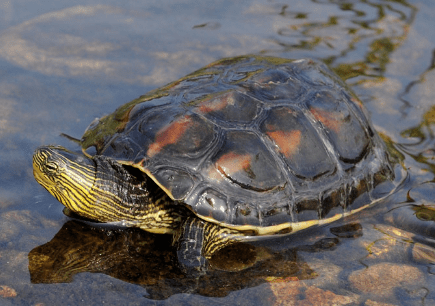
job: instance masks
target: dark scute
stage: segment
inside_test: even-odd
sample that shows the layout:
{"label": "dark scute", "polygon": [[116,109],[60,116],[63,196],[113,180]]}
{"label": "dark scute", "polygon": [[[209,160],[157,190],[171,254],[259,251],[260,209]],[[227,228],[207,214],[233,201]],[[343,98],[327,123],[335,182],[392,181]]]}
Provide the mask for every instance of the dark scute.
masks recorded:
{"label": "dark scute", "polygon": [[260,191],[266,191],[282,187],[286,184],[286,179],[271,154],[266,147],[258,137],[258,136],[251,132],[241,131],[231,131],[227,133],[225,141],[218,154],[213,157],[212,161],[216,170],[226,177],[234,183],[245,189]]}
{"label": "dark scute", "polygon": [[[362,179],[356,186],[337,186],[337,189],[331,190],[317,197],[305,198],[301,198],[297,200],[296,209],[299,221],[304,221],[309,220],[315,216],[318,216],[314,219],[327,219],[333,217],[338,214],[341,214],[347,210],[347,206],[350,205],[352,209],[356,209],[363,205],[370,203],[370,199],[366,195],[366,185]],[[347,193],[345,193],[345,189],[347,189]]]}
{"label": "dark scute", "polygon": [[192,178],[188,173],[178,169],[164,168],[153,173],[154,176],[160,184],[170,191],[172,195],[175,200],[183,200],[193,187],[194,182]]}
{"label": "dark scute", "polygon": [[145,105],[147,104],[142,103],[137,106],[134,116],[138,116],[134,122],[130,122],[125,130],[123,134],[115,134],[100,154],[103,154],[113,158],[125,160],[134,160],[140,152],[140,156],[145,156],[151,144],[153,144],[157,133],[162,129],[163,129],[182,115],[185,115],[177,108],[153,107],[153,111]]}
{"label": "dark scute", "polygon": [[209,73],[205,72],[201,73],[194,73],[191,75],[178,81],[174,82],[172,86],[169,91],[172,93],[187,92],[194,90],[198,88],[203,88],[203,87],[207,88],[208,86],[213,85],[212,86],[216,84],[216,80],[218,76],[216,73],[211,72]]}
{"label": "dark scute", "polygon": [[138,128],[141,135],[133,137],[140,143],[143,144],[144,151],[149,153],[148,155],[154,154],[160,158],[163,156],[167,156],[172,159],[174,156],[189,157],[203,154],[209,147],[215,137],[214,126],[209,122],[195,114],[181,112],[178,108],[154,113],[144,118]]}
{"label": "dark scute", "polygon": [[97,153],[100,155],[104,155],[115,159],[126,160],[133,160],[141,149],[132,138],[125,134],[115,135],[105,148],[101,151]]}
{"label": "dark scute", "polygon": [[296,218],[298,222],[302,222],[306,221],[317,220],[319,219],[318,212],[314,210],[310,210],[298,209],[296,211]]}
{"label": "dark scute", "polygon": [[297,202],[296,207],[296,211],[298,215],[298,221],[316,220],[320,219],[320,215],[319,214],[321,207],[321,205],[318,198],[309,198],[307,197]]}
{"label": "dark scute", "polygon": [[332,87],[336,84],[337,78],[333,77],[332,72],[322,63],[307,59],[291,63],[295,73],[295,74],[306,82],[313,85],[326,85]]}
{"label": "dark scute", "polygon": [[212,213],[212,218],[217,221],[219,222],[223,222],[227,221],[228,214],[227,213],[227,212],[217,210],[213,210]]}
{"label": "dark scute", "polygon": [[[270,139],[277,145],[277,149],[283,156],[284,160],[295,176],[305,179],[314,179],[322,175],[330,174],[335,171],[336,165],[329,155],[320,137],[309,121],[297,108],[287,107],[276,107],[271,110],[266,120],[261,124],[260,128],[263,133],[267,134]],[[288,143],[278,135],[286,135],[286,133],[295,133],[293,138],[287,140],[294,143]],[[277,134],[282,143],[277,142],[278,139],[273,139],[273,132]],[[299,143],[295,143],[298,139],[296,136],[300,136]]]}
{"label": "dark scute", "polygon": [[[291,217],[289,213],[289,206],[288,200],[287,202],[277,203],[267,203],[266,205],[262,205],[262,215],[263,221],[262,219],[263,224],[267,224],[268,226],[273,225],[282,224],[287,222],[291,222]],[[285,229],[279,233],[283,234],[286,232],[291,232],[291,228],[289,229]]]}
{"label": "dark scute", "polygon": [[343,187],[334,186],[338,188],[327,193],[323,194],[321,207],[319,211],[319,217],[323,219],[323,218],[327,218],[332,217],[336,214],[341,214],[347,202],[343,199],[344,195]]}
{"label": "dark scute", "polygon": [[322,194],[317,195],[317,197],[300,196],[296,201],[296,209],[298,221],[305,221],[315,219],[328,219],[338,214],[342,214],[345,211],[356,209],[369,203],[371,203],[367,193],[368,189],[367,182],[367,178],[361,177],[357,178],[357,183],[346,184],[338,181],[337,186],[333,186],[334,189],[326,191]]}
{"label": "dark scute", "polygon": [[256,74],[245,83],[241,83],[240,85],[247,89],[250,94],[261,100],[285,100],[289,103],[297,103],[297,99],[305,90],[299,81],[280,69],[270,69],[263,72]]}
{"label": "dark scute", "polygon": [[222,76],[220,80],[228,84],[231,83],[233,84],[238,82],[249,77],[250,75],[255,74],[255,72],[264,70],[264,65],[257,65],[253,64],[255,65],[242,66],[235,69],[230,69],[226,74]]}
{"label": "dark scute", "polygon": [[192,111],[203,114],[209,118],[230,123],[251,123],[256,117],[260,107],[259,101],[249,96],[238,91],[234,91],[225,92],[221,94],[205,100],[198,103]]}
{"label": "dark scute", "polygon": [[357,98],[353,96],[348,92],[344,90],[341,90],[341,94],[344,96],[346,101],[348,101],[348,105],[351,111],[355,112],[354,113],[358,118],[366,129],[369,137],[373,137],[375,134],[375,132],[372,127],[369,119],[368,118],[368,114],[366,114],[363,107],[362,102],[357,99]]}
{"label": "dark scute", "polygon": [[286,83],[289,78],[289,74],[286,72],[282,70],[278,69],[269,69],[254,75],[250,80],[259,84],[272,84],[270,83],[278,84],[282,84]]}
{"label": "dark scute", "polygon": [[307,103],[310,110],[324,128],[332,144],[336,149],[341,160],[350,163],[355,163],[361,160],[367,153],[370,141],[364,129],[355,114],[351,111],[342,97],[335,93],[328,91],[321,91],[313,99]]}
{"label": "dark scute", "polygon": [[128,130],[130,126],[136,124],[137,120],[140,120],[141,117],[146,115],[146,113],[157,107],[159,107],[171,104],[173,100],[173,97],[169,96],[164,96],[146,101],[138,104],[133,107],[129,114],[129,122],[126,127],[127,131]]}
{"label": "dark scute", "polygon": [[197,101],[203,99],[207,99],[207,96],[210,96],[214,94],[218,94],[225,91],[229,89],[229,87],[223,84],[212,84],[202,87],[194,87],[184,91],[182,94],[183,99],[183,103],[188,106],[188,105],[192,103],[192,101]]}

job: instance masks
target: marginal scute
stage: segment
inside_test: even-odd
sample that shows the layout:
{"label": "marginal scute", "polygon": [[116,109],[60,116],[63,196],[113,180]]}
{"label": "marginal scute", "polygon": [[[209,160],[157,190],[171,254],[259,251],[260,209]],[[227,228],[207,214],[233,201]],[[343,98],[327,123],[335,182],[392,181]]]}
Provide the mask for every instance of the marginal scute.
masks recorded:
{"label": "marginal scute", "polygon": [[163,106],[170,105],[172,101],[171,97],[166,95],[161,97],[151,99],[135,105],[131,110],[129,114],[129,124],[127,124],[126,129],[128,129],[131,125],[136,123],[139,118],[149,112],[154,108]]}
{"label": "marginal scute", "polygon": [[[295,220],[292,220],[291,212],[289,210],[290,205],[289,202],[290,202],[288,198],[284,199],[280,199],[271,200],[267,202],[261,204],[262,218],[262,223],[269,225],[277,225],[286,223],[290,223]],[[288,227],[285,231],[292,231]]]}
{"label": "marginal scute", "polygon": [[237,224],[251,224],[260,225],[260,221],[258,217],[259,215],[258,209],[255,204],[249,203],[244,202],[246,201],[239,201],[234,204],[235,210],[235,217]]}
{"label": "marginal scute", "polygon": [[297,75],[306,82],[313,85],[326,85],[331,87],[335,86],[338,80],[334,77],[330,71],[324,64],[320,64],[317,62],[307,59],[302,60],[294,62],[294,70]]}
{"label": "marginal scute", "polygon": [[263,71],[264,69],[264,65],[254,63],[249,65],[244,66],[240,66],[235,69],[229,69],[227,73],[221,76],[221,78],[222,82],[235,84],[243,80],[248,78],[259,71]]}
{"label": "marginal scute", "polygon": [[205,208],[209,212],[207,215],[220,222],[227,221],[228,215],[228,201],[227,197],[214,189],[209,188],[203,191],[202,191],[201,195],[198,199],[197,203],[195,205],[194,210],[198,209],[200,210]]}
{"label": "marginal scute", "polygon": [[168,95],[173,98],[174,103],[180,102],[180,94],[189,101],[192,97],[199,96],[213,92],[216,85],[216,80],[221,70],[213,71],[206,71],[202,70],[201,72],[198,71],[169,84],[166,86]]}
{"label": "marginal scute", "polygon": [[184,105],[190,105],[192,101],[198,101],[203,99],[207,99],[210,95],[211,96],[222,93],[229,88],[225,85],[215,84],[209,84],[209,85],[202,87],[187,89],[183,91],[181,99],[180,99]]}
{"label": "marginal scute", "polygon": [[154,177],[165,190],[169,192],[170,196],[175,200],[180,200],[184,199],[189,192],[193,188],[194,182],[190,174],[182,170],[178,169],[167,168],[163,168],[156,171],[157,172],[152,173]]}
{"label": "marginal scute", "polygon": [[117,135],[111,139],[111,142],[106,146],[101,149],[104,151],[96,151],[99,155],[103,154],[112,158],[124,160],[134,160],[136,157],[138,151],[140,151],[140,146],[129,136],[120,134],[122,135]]}
{"label": "marginal scute", "polygon": [[318,197],[308,196],[304,196],[304,197],[296,200],[296,209],[295,209],[298,223],[299,222],[303,222],[311,220],[315,220],[319,219],[319,207],[320,209],[319,201]]}

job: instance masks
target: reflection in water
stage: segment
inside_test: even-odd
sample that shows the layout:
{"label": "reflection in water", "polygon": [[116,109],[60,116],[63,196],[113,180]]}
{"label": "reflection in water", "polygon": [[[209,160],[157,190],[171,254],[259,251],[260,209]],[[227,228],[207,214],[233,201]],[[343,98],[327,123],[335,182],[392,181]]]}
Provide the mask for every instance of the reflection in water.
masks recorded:
{"label": "reflection in water", "polygon": [[432,238],[435,237],[435,196],[435,184],[432,182],[428,182],[417,185],[408,191],[408,199],[406,204],[394,208],[384,215],[384,220],[387,222],[402,230],[406,231],[408,234],[406,238],[415,242],[421,242],[430,246],[435,247],[435,240]]}
{"label": "reflection in water", "polygon": [[400,145],[402,150],[422,165],[422,167],[426,167],[429,171],[435,174],[435,106],[431,106],[423,115],[421,121],[418,126],[411,127],[401,132],[402,137],[412,139],[412,143],[404,144]]}
{"label": "reflection in water", "polygon": [[342,226],[338,227],[334,227],[330,229],[331,233],[338,237],[343,238],[357,238],[362,236],[363,232],[362,227],[360,223],[352,223]]}
{"label": "reflection in water", "polygon": [[[302,51],[303,56],[320,58],[331,64],[340,58],[350,57],[336,67],[336,72],[345,79],[357,76],[377,77],[381,82],[392,53],[402,44],[415,17],[416,9],[405,1],[390,1],[375,3],[360,1],[353,3],[320,3],[313,1],[307,5],[306,1],[296,1],[290,5],[250,3],[234,3],[226,1],[220,5],[227,8],[223,17],[215,11],[217,21],[204,22],[204,16],[196,10],[207,11],[212,4],[199,5],[186,3],[178,6],[174,11],[165,7],[165,16],[159,16],[152,5],[132,9],[118,5],[78,5],[46,13],[9,28],[0,35],[0,55],[16,65],[48,75],[98,77],[111,78],[119,81],[135,83],[160,84],[182,74],[176,68],[183,67],[187,73],[189,65],[199,66],[222,57],[270,51],[291,53],[286,57],[293,58],[291,52]],[[190,23],[183,24],[173,23],[184,14],[193,15]],[[240,25],[245,24],[251,29],[235,27],[233,23],[236,17]],[[368,48],[368,54],[353,55],[360,46],[362,51]],[[170,42],[169,50],[164,48],[163,37]],[[144,63],[144,55],[152,60]],[[168,24],[161,28],[162,19]],[[222,37],[227,30],[231,35]],[[98,33],[98,38],[93,36],[94,31]]]}
{"label": "reflection in water", "polygon": [[419,220],[424,221],[435,221],[435,206],[416,205],[411,208],[415,211],[415,215]]}
{"label": "reflection in water", "polygon": [[[365,76],[367,81],[374,81],[383,82],[387,66],[394,51],[403,43],[409,32],[408,26],[415,20],[416,8],[404,1],[380,2],[370,2],[362,1],[351,3],[339,0],[335,14],[330,14],[326,20],[316,20],[311,11],[309,14],[285,5],[281,9],[280,15],[289,19],[290,24],[277,30],[279,36],[275,42],[289,51],[296,49],[308,50],[317,50],[317,54],[321,53],[324,61],[334,67],[334,71],[345,80],[356,77],[361,81]],[[355,57],[353,54],[362,42],[367,51],[364,55]],[[342,17],[343,12],[354,15],[348,20]],[[340,59],[338,65],[334,64],[336,59],[348,58],[345,62]],[[330,56],[328,50],[332,50]]]}
{"label": "reflection in water", "polygon": [[[339,238],[324,238],[311,245],[299,246],[298,248],[281,251],[272,251],[264,247],[241,243],[222,250],[213,256],[210,262],[211,269],[197,279],[187,276],[178,268],[176,251],[172,246],[171,235],[157,235],[133,228],[106,228],[96,227],[75,220],[67,222],[50,242],[35,248],[29,253],[29,269],[32,283],[48,283],[71,282],[75,274],[85,272],[103,273],[125,281],[145,286],[149,294],[148,298],[157,299],[165,299],[176,293],[188,292],[208,296],[226,296],[232,291],[256,286],[262,283],[292,277],[299,280],[312,278],[316,276],[315,272],[297,256],[297,251],[316,252],[332,249],[339,243]],[[332,230],[340,237],[357,237],[361,235],[352,233],[361,232],[361,224],[351,224]]]}
{"label": "reflection in water", "polygon": [[[413,234],[412,240],[418,240],[417,236],[418,237],[426,237],[423,239],[433,240],[432,236],[435,237],[435,223],[433,222],[435,219],[435,207],[422,205],[409,204],[395,208],[385,215],[385,220],[389,223],[394,224],[395,227],[405,230]],[[428,243],[435,245],[434,243]]]}

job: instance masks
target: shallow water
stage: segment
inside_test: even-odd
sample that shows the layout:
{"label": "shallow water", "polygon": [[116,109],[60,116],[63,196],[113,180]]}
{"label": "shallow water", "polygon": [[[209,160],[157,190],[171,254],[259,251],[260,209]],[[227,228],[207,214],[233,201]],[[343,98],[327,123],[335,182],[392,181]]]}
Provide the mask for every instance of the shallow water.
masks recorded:
{"label": "shallow water", "polygon": [[[435,301],[435,227],[434,181],[435,68],[435,4],[431,1],[227,1],[117,2],[88,1],[74,5],[66,1],[46,1],[42,4],[24,0],[0,3],[0,145],[0,290],[0,305],[156,305],[237,304],[244,305],[351,304],[374,305],[381,303],[416,305],[432,305]],[[152,89],[177,79],[217,59],[244,54],[260,54],[292,58],[312,57],[324,61],[341,76],[365,104],[376,127],[407,171],[407,177],[399,191],[378,205],[342,221],[296,235],[258,243],[252,246],[241,245],[218,258],[213,269],[198,279],[184,275],[177,267],[169,237],[152,235],[134,229],[101,228],[74,220],[62,214],[63,206],[35,182],[32,172],[31,157],[35,147],[44,144],[59,144],[74,149],[74,144],[59,135],[63,133],[80,138],[90,122]],[[235,272],[231,261],[236,257],[243,263]]]}

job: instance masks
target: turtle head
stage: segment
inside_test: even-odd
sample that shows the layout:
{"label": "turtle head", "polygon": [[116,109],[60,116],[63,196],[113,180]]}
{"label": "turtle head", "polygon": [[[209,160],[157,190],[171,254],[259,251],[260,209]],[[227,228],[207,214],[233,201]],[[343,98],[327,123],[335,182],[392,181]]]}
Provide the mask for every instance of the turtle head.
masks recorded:
{"label": "turtle head", "polygon": [[72,152],[60,146],[45,146],[37,149],[33,156],[33,173],[36,181],[49,191],[55,198],[72,211],[80,213],[81,206],[89,200],[90,192],[94,184],[96,172],[96,167],[93,160],[81,154]]}
{"label": "turtle head", "polygon": [[131,166],[123,165],[105,156],[97,155],[89,158],[82,154],[72,152],[62,147],[56,146],[45,146],[37,149],[33,156],[33,171],[36,181],[49,191],[56,199],[73,212],[83,217],[101,222],[123,222],[123,225],[136,226],[149,231],[159,233],[170,233],[179,226],[180,206],[176,207],[171,199],[141,171]]}

